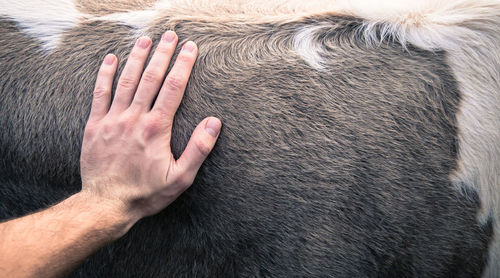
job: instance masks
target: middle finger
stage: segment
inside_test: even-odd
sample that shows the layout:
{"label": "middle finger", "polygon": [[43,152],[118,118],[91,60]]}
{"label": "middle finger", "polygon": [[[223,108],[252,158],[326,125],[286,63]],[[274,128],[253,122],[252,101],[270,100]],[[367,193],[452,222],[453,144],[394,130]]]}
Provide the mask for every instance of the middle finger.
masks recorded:
{"label": "middle finger", "polygon": [[137,108],[143,111],[147,111],[151,108],[153,101],[156,96],[161,85],[177,43],[177,37],[174,31],[167,31],[162,37],[152,57],[143,74],[133,101],[132,106],[133,109]]}
{"label": "middle finger", "polygon": [[151,47],[152,42],[149,37],[140,37],[137,41],[131,52],[121,75],[118,82],[116,92],[110,109],[110,113],[118,113],[123,111],[129,107],[135,93],[143,68]]}

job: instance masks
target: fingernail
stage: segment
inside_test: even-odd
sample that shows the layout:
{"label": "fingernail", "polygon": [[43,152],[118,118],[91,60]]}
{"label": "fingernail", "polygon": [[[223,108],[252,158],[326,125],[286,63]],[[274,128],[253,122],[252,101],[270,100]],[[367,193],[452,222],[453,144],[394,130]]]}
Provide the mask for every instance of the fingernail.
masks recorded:
{"label": "fingernail", "polygon": [[151,43],[151,41],[149,37],[142,37],[138,39],[137,45],[141,48],[145,49],[148,48]]}
{"label": "fingernail", "polygon": [[114,63],[115,58],[113,54],[107,54],[104,60],[104,63],[108,65],[110,65]]}
{"label": "fingernail", "polygon": [[195,50],[196,46],[194,42],[190,41],[188,41],[183,47],[183,49],[187,51],[192,52]]}
{"label": "fingernail", "polygon": [[219,134],[222,124],[220,120],[216,118],[209,118],[207,122],[205,127],[205,131],[213,137],[217,137],[218,133]]}
{"label": "fingernail", "polygon": [[170,43],[174,41],[175,37],[175,32],[171,31],[168,31],[163,34],[162,39],[166,42]]}

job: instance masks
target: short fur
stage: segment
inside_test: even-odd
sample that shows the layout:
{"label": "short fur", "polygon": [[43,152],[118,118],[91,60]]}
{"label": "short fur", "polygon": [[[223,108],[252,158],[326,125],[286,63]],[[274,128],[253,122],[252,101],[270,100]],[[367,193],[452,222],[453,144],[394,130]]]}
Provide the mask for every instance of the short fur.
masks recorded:
{"label": "short fur", "polygon": [[79,10],[81,12],[85,14],[97,16],[102,16],[114,13],[127,12],[131,11],[148,9],[153,7],[156,0],[76,0],[76,6]]}
{"label": "short fur", "polygon": [[[457,120],[467,96],[466,86],[473,81],[461,77],[450,49],[414,44],[391,31],[385,36],[388,25],[374,25],[360,18],[335,15],[297,16],[269,12],[257,21],[258,13],[249,13],[248,18],[232,11],[233,16],[214,18],[209,9],[203,14],[158,16],[143,32],[156,39],[167,29],[174,29],[183,41],[191,39],[198,43],[200,53],[184,99],[174,124],[173,148],[177,156],[185,144],[194,125],[206,115],[221,117],[225,125],[218,143],[193,185],[181,198],[159,215],[140,221],[125,237],[94,255],[72,275],[79,277],[121,277],[196,276],[219,277],[235,276],[434,277],[479,277],[485,270],[499,200],[494,198],[489,205],[491,214],[480,223],[477,216],[484,207],[482,188],[452,177],[460,177],[461,126],[467,119]],[[102,16],[88,18],[63,35],[57,48],[49,53],[41,51],[41,44],[12,18],[0,18],[0,44],[14,46],[0,49],[0,61],[3,73],[0,78],[0,218],[10,218],[51,204],[80,189],[78,159],[82,132],[89,109],[92,88],[99,62],[106,53],[114,52],[123,62],[139,27]],[[322,69],[309,64],[297,47],[297,34],[310,27],[322,31],[308,37],[317,47]],[[498,262],[490,260],[486,275],[494,276]],[[494,104],[485,108],[498,117]],[[483,165],[497,165],[495,160]],[[472,152],[481,158],[483,152]],[[172,10],[184,8],[174,5]]]}

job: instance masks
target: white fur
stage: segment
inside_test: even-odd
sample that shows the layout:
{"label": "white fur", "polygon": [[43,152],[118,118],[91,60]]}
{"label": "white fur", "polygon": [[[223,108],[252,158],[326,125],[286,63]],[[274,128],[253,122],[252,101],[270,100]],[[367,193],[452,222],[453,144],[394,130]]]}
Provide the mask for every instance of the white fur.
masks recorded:
{"label": "white fur", "polygon": [[171,0],[160,0],[156,2],[153,8],[153,9],[158,10],[167,9],[171,7],[172,5]]}
{"label": "white fur", "polygon": [[152,25],[154,21],[159,18],[164,10],[170,8],[170,0],[162,0],[157,2],[154,6],[148,9],[142,10],[137,10],[125,12],[114,13],[103,16],[89,18],[92,20],[101,20],[117,22],[135,28],[135,37],[139,37],[147,34],[146,33],[147,27]]}
{"label": "white fur", "polygon": [[32,37],[40,40],[42,48],[46,51],[54,49],[58,44],[63,33],[67,30],[76,26],[83,15],[77,11],[73,0],[35,0],[26,1],[10,0],[0,0],[0,16],[9,18],[18,24],[19,28]]}
{"label": "white fur", "polygon": [[147,27],[151,25],[154,20],[158,15],[158,11],[153,9],[148,9],[146,10],[141,10],[125,12],[115,13],[103,16],[91,18],[91,20],[98,20],[111,21],[126,25],[134,28],[135,32],[134,37],[138,38],[138,37],[146,35],[146,31]]}
{"label": "white fur", "polygon": [[304,27],[298,30],[293,39],[295,51],[302,57],[304,61],[314,68],[318,70],[324,70],[324,60],[321,56],[324,51],[323,47],[318,40],[318,35],[322,32],[324,32],[324,28],[327,28],[327,26],[312,26],[308,27]]}
{"label": "white fur", "polygon": [[30,36],[40,41],[42,49],[47,53],[57,48],[63,34],[85,20],[103,20],[116,22],[133,27],[136,31],[136,37],[144,35],[148,26],[161,15],[160,11],[168,9],[170,5],[170,0],[160,0],[150,9],[125,12],[115,13],[103,16],[93,16],[79,12],[74,1],[75,0],[28,0],[24,1],[12,0],[0,0],[0,16],[8,18],[16,22],[19,28]]}

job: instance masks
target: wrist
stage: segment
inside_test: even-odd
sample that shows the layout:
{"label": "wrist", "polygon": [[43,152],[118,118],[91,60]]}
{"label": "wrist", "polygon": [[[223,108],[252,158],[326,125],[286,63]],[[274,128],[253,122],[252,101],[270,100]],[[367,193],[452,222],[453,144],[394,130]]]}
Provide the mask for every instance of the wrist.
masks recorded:
{"label": "wrist", "polygon": [[109,241],[113,241],[123,236],[140,218],[135,214],[131,213],[128,207],[122,202],[118,200],[112,200],[100,197],[87,191],[82,191],[75,194],[63,202],[67,202],[72,208],[77,208],[83,212],[79,215],[83,218],[87,218],[84,222],[89,224],[92,228],[101,233],[105,234],[104,240]]}

